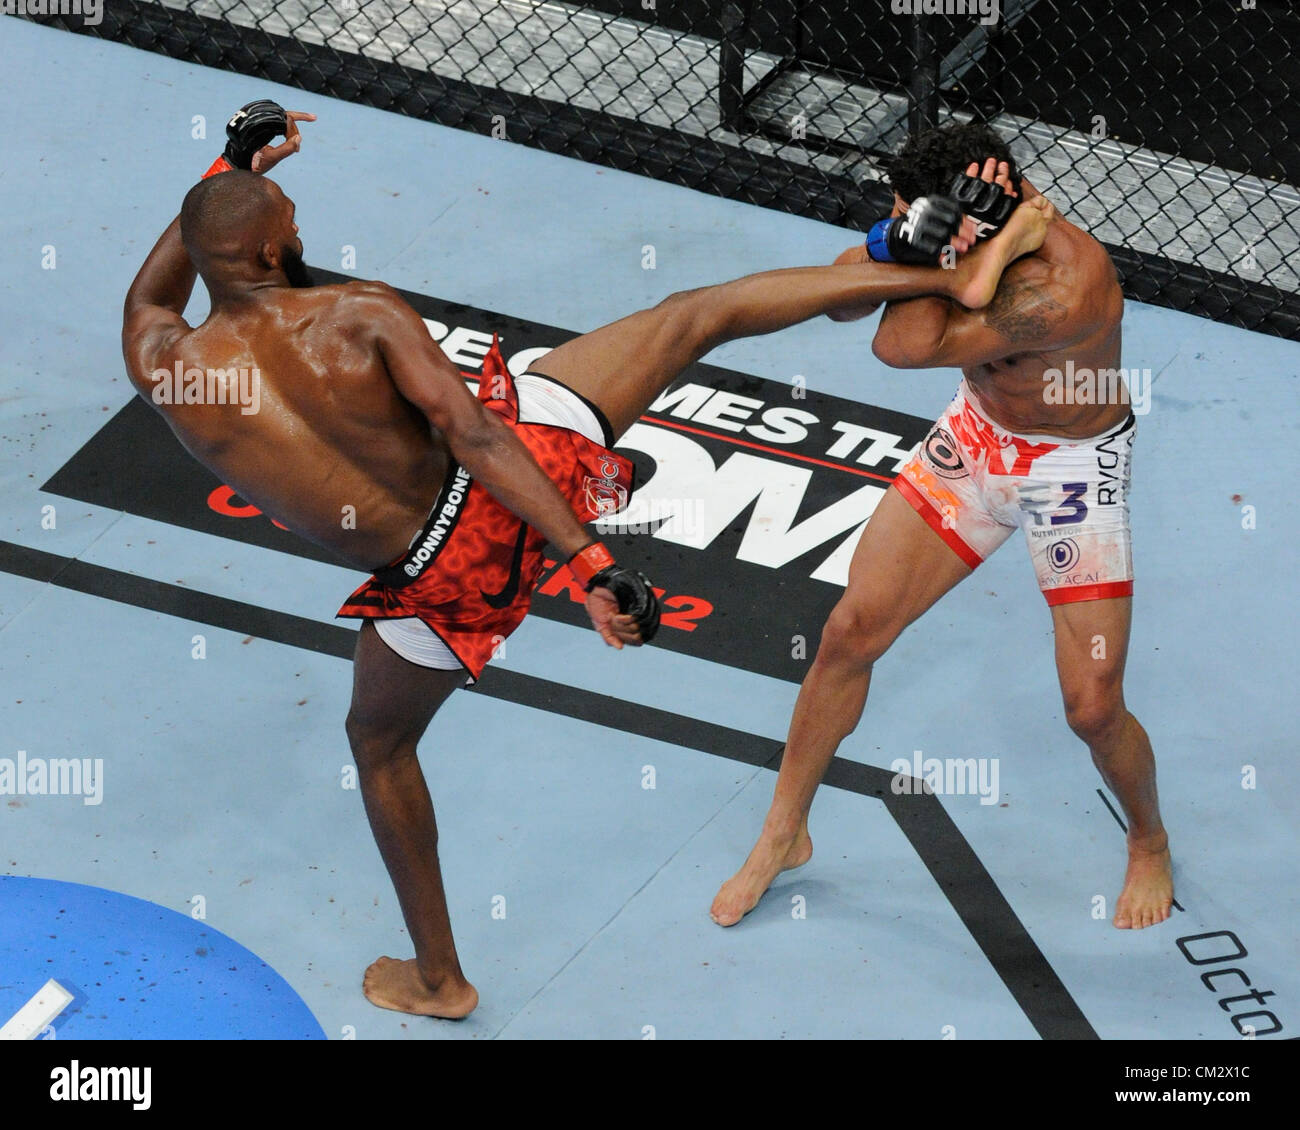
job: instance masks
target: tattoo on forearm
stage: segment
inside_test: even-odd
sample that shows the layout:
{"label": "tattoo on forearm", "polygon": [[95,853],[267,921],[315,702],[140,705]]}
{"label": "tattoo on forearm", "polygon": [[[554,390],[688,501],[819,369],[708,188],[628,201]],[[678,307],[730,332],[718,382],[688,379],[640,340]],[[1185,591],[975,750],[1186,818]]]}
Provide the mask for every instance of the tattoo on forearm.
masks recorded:
{"label": "tattoo on forearm", "polygon": [[1043,339],[1053,327],[1063,321],[1067,315],[1067,308],[1054,300],[1043,287],[1031,283],[1004,280],[984,314],[985,323],[1010,341],[1019,342]]}

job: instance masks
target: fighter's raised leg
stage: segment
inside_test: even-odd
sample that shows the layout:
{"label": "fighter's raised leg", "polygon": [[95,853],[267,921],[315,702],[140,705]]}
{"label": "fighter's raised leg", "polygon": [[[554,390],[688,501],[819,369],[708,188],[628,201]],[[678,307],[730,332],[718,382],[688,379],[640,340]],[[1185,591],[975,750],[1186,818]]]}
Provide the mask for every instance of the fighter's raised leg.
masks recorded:
{"label": "fighter's raised leg", "polygon": [[773,270],[708,287],[673,294],[663,302],[567,342],[533,364],[532,370],[561,382],[599,406],[618,437],[686,367],[726,341],[771,333],[821,315],[847,313],[858,317],[865,306],[926,295],[946,296],[972,310],[990,303],[1005,265],[1040,246],[1047,228],[1050,206],[1018,208],[1000,235],[960,258],[952,269],[869,262]]}

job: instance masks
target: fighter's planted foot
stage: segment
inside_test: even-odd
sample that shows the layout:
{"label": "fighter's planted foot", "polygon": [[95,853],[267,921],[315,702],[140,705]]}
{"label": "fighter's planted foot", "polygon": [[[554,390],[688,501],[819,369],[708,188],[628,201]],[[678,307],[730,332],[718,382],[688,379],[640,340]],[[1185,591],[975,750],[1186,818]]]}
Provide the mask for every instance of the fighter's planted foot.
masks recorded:
{"label": "fighter's planted foot", "polygon": [[1166,837],[1162,836],[1160,845],[1129,843],[1129,858],[1124,885],[1117,901],[1113,924],[1118,929],[1141,929],[1165,921],[1170,915],[1173,895],[1172,865]]}
{"label": "fighter's planted foot", "polygon": [[416,960],[398,960],[383,955],[367,968],[363,982],[363,994],[376,1006],[407,1013],[447,1019],[462,1019],[474,1010],[478,1002],[478,993],[473,986],[462,978],[455,984],[449,978],[436,989],[431,989],[421,975]]}
{"label": "fighter's planted foot", "polygon": [[753,910],[778,874],[804,865],[811,858],[813,847],[805,821],[793,837],[772,836],[765,830],[738,873],[723,884],[713,902],[710,913],[712,920],[720,926],[732,926]]}

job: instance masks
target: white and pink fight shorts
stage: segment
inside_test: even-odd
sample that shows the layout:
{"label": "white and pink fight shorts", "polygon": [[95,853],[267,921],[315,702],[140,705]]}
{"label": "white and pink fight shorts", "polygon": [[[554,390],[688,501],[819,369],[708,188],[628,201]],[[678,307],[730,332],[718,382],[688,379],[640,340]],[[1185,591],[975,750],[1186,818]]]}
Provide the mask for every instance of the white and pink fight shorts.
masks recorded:
{"label": "white and pink fight shorts", "polygon": [[974,393],[963,380],[952,402],[893,484],[899,492],[972,570],[1001,545],[1017,527],[1024,531],[1041,591],[1050,605],[1131,596],[1133,579],[1128,502],[1132,448],[1136,432],[1134,415],[1104,434],[1082,440],[1012,434],[993,422],[980,409]]}

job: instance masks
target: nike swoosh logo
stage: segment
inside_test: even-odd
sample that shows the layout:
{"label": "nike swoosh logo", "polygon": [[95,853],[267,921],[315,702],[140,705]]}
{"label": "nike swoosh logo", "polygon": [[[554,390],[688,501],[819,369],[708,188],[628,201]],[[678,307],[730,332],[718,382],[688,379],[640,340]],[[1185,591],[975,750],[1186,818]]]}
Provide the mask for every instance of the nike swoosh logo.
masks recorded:
{"label": "nike swoosh logo", "polygon": [[480,588],[480,593],[485,602],[494,609],[505,609],[516,599],[520,588],[522,562],[529,530],[527,524],[521,521],[513,552],[510,571],[506,584],[498,593],[488,593]]}

